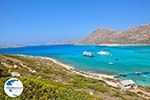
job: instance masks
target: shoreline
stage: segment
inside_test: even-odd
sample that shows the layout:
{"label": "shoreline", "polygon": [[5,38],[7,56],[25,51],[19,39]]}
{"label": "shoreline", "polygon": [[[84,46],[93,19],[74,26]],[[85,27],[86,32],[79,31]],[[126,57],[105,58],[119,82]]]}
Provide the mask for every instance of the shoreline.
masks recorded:
{"label": "shoreline", "polygon": [[118,87],[118,80],[119,79],[115,78],[115,75],[111,75],[102,73],[97,73],[84,71],[80,71],[75,68],[74,67],[63,63],[55,59],[50,57],[36,56],[29,55],[15,54],[16,55],[26,57],[37,58],[45,60],[49,60],[56,64],[57,64],[66,69],[72,73],[73,73],[86,77],[99,80],[103,81],[108,85],[112,86],[113,87]]}
{"label": "shoreline", "polygon": [[124,46],[150,46],[150,44],[51,44],[47,45],[43,44],[44,45],[35,45],[21,46],[14,46],[4,47],[0,47],[0,49],[14,48],[20,48],[24,47],[37,46],[48,46],[61,45],[80,45],[78,46],[82,45],[80,46],[84,45],[87,46],[85,45],[99,46],[106,46],[111,47]]}
{"label": "shoreline", "polygon": [[150,44],[73,44],[76,45],[87,45],[100,46],[106,46],[110,47],[113,46],[111,47],[124,46],[150,46]]}
{"label": "shoreline", "polygon": [[[55,59],[50,57],[36,56],[30,56],[26,55],[28,56],[24,55],[27,57],[39,58],[44,60],[45,59],[49,60],[55,63],[56,64],[57,64],[66,69],[72,73],[83,76],[85,77],[94,79],[103,81],[103,82],[109,86],[116,88],[120,88],[122,90],[120,86],[119,87],[119,82],[120,80],[116,78],[115,79],[115,75],[111,75],[100,73],[95,73],[91,72],[81,71],[75,70],[77,69],[73,67],[58,61],[58,60]],[[128,91],[135,93],[138,95],[143,97],[147,99],[148,98],[150,98],[150,93],[144,90],[136,85],[136,87],[134,88],[128,89]],[[143,94],[140,94],[141,93]]]}
{"label": "shoreline", "polygon": [[129,89],[125,89],[125,90],[120,87],[119,84],[120,81],[122,81],[116,78],[115,79],[115,75],[111,75],[100,73],[95,73],[83,71],[79,71],[77,70],[73,67],[58,61],[57,60],[50,57],[36,56],[29,55],[19,54],[11,54],[14,55],[22,57],[21,56],[23,57],[30,58],[37,60],[35,59],[47,60],[51,61],[56,64],[60,65],[60,67],[62,67],[69,71],[69,73],[74,73],[74,74],[83,76],[88,78],[95,79],[101,81],[102,81],[107,85],[111,87],[117,88],[121,90],[126,91],[126,90],[131,92],[134,93],[135,93],[140,96],[147,99],[148,98],[150,98],[150,95],[149,90],[144,89],[146,88],[136,86],[134,89],[134,87]]}

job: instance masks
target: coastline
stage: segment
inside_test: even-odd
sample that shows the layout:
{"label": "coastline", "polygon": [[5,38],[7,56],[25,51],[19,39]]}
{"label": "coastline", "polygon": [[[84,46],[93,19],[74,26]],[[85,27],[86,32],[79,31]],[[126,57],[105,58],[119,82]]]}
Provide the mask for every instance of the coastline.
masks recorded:
{"label": "coastline", "polygon": [[88,45],[101,46],[110,46],[114,47],[117,46],[115,47],[120,46],[150,46],[150,44],[73,44],[76,45]]}
{"label": "coastline", "polygon": [[46,44],[40,45],[34,45],[20,46],[11,46],[5,47],[1,46],[0,49],[4,49],[7,48],[5,49],[10,48],[19,48],[31,46],[48,46],[61,45],[82,45],[80,46],[84,45],[88,45],[99,46],[109,46],[107,47],[111,46],[113,47],[117,46],[115,47],[120,46],[150,46],[150,44],[78,44],[74,43],[76,44],[52,44],[44,45]]}
{"label": "coastline", "polygon": [[150,44],[97,44],[100,46],[150,46]]}
{"label": "coastline", "polygon": [[118,81],[115,77],[115,75],[110,75],[102,73],[96,73],[83,71],[79,71],[75,68],[72,66],[70,66],[61,62],[60,62],[57,60],[53,58],[49,57],[38,56],[24,55],[20,54],[16,54],[16,55],[26,57],[37,58],[45,60],[49,60],[56,64],[57,64],[66,69],[72,73],[73,73],[86,77],[94,79],[103,81],[108,85],[114,87],[118,87]]}
{"label": "coastline", "polygon": [[[75,68],[66,64],[60,62],[55,59],[51,58],[51,57],[35,56],[30,55],[16,54],[12,54],[14,55],[30,58],[37,59],[35,58],[39,59],[52,61],[53,63],[57,64],[66,69],[71,73],[73,73],[77,75],[80,75],[85,77],[94,79],[102,81],[107,85],[111,87],[117,88],[121,90],[126,91],[126,90],[122,89],[119,85],[119,81],[121,81],[116,78],[115,79],[115,75],[111,75],[100,73],[93,73],[89,72],[81,71],[76,70]],[[136,85],[136,87],[134,88],[127,89],[127,91],[129,91],[135,93],[140,96],[147,99],[148,98],[150,98],[150,95],[149,90],[144,89],[146,88],[140,87]]]}

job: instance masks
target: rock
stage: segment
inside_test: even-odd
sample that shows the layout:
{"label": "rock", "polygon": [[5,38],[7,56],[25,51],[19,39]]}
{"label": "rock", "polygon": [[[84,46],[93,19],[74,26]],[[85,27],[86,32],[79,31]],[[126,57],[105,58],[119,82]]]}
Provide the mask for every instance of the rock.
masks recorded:
{"label": "rock", "polygon": [[4,62],[1,62],[2,65],[8,68],[13,68],[13,66],[8,64]]}
{"label": "rock", "polygon": [[93,92],[89,92],[90,95],[93,95]]}
{"label": "rock", "polygon": [[21,76],[20,73],[16,72],[11,72],[11,75],[14,77],[20,77]]}
{"label": "rock", "polygon": [[16,65],[12,66],[15,68],[18,68],[18,66]]}
{"label": "rock", "polygon": [[32,73],[36,73],[36,70],[32,70]]}

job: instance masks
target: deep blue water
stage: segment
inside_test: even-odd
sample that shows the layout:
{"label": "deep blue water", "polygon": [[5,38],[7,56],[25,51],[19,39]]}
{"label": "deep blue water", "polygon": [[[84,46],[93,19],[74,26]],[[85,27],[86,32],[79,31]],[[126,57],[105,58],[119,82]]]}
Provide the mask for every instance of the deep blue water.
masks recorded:
{"label": "deep blue water", "polygon": [[[150,86],[150,46],[123,46],[111,47],[103,46],[79,45],[54,45],[52,46],[33,46],[17,48],[8,48],[0,49],[0,53],[15,54],[23,54],[37,56],[42,56],[51,57],[56,59],[62,62],[70,65],[73,66],[79,70],[95,72],[100,72],[109,74],[113,74],[117,75],[120,74],[124,74],[119,78],[127,79],[131,79],[135,81],[138,85],[146,86]],[[87,57],[82,55],[83,51],[90,51],[94,53],[94,57]],[[98,51],[102,51],[101,50],[109,52],[113,55],[111,56],[105,56],[97,54]],[[109,64],[110,62],[114,64]],[[134,73],[137,72],[139,73]]]}

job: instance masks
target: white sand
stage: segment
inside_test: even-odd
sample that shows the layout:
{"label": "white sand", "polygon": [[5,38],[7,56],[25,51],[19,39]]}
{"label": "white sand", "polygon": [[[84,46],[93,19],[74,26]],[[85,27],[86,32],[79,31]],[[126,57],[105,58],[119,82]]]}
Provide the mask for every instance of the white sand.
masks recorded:
{"label": "white sand", "polygon": [[[73,67],[66,64],[60,62],[54,59],[49,57],[35,56],[29,56],[17,54],[20,56],[29,57],[35,58],[39,58],[45,60],[43,59],[49,60],[63,67],[73,73],[84,76],[85,77],[96,79],[104,81],[105,83],[109,85],[114,87],[118,87],[117,83],[116,79],[117,81],[117,79],[114,78],[114,75],[109,75],[101,73],[95,73],[82,71],[78,71]],[[107,79],[112,79],[110,80],[109,80]],[[112,82],[111,80],[112,80],[113,80]],[[115,83],[114,81],[115,81],[116,81]]]}

